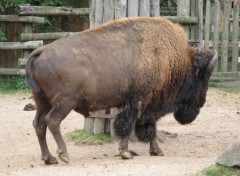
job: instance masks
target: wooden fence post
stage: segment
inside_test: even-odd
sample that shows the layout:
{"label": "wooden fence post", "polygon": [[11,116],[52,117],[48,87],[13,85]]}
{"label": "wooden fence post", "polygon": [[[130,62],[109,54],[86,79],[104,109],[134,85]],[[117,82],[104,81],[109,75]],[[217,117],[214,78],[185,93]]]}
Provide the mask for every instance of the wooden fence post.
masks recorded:
{"label": "wooden fence post", "polygon": [[224,3],[224,14],[223,23],[222,38],[222,42],[221,59],[221,72],[225,72],[226,73],[228,69],[228,49],[229,33],[229,22],[231,6],[231,2],[227,0],[225,0]]}
{"label": "wooden fence post", "polygon": [[235,75],[233,76],[238,76],[238,69],[237,71],[239,52],[238,39],[240,27],[239,29],[239,4],[237,4],[234,6],[233,21],[233,29],[232,46],[232,71]]}
{"label": "wooden fence post", "polygon": [[160,0],[150,0],[150,16],[152,17],[156,17],[160,16]]}
{"label": "wooden fence post", "polygon": [[127,0],[116,0],[115,3],[115,19],[119,19],[125,17],[126,17],[127,13]]}
{"label": "wooden fence post", "polygon": [[195,40],[199,42],[198,45],[198,46],[202,46],[203,44],[203,0],[195,0],[197,1],[196,4],[196,14],[198,18],[198,24],[196,28],[195,29]]}
{"label": "wooden fence post", "polygon": [[209,48],[210,32],[210,19],[211,21],[210,10],[211,6],[210,5],[210,0],[206,0],[206,11],[205,20],[204,35],[204,46],[207,48]]}
{"label": "wooden fence post", "polygon": [[150,0],[140,0],[139,5],[139,16],[149,17],[150,15]]}
{"label": "wooden fence post", "polygon": [[[189,17],[190,13],[190,0],[177,0],[177,16],[180,17]],[[189,26],[183,26],[186,34],[187,38],[189,38]]]}
{"label": "wooden fence post", "polygon": [[104,0],[104,10],[103,19],[103,23],[110,21],[114,19],[114,14],[115,0]]}
{"label": "wooden fence post", "polygon": [[103,23],[103,0],[96,0],[95,9],[95,20],[94,27],[99,25]]}
{"label": "wooden fence post", "polygon": [[[32,24],[31,23],[27,23],[23,25],[23,31],[22,29],[23,33],[32,33],[33,32],[32,28]],[[23,58],[26,59],[27,59],[27,57],[31,54],[32,50],[26,49],[24,50],[23,51]],[[20,63],[20,59],[19,57],[18,64],[19,62],[18,66],[19,68],[22,67]]]}
{"label": "wooden fence post", "polygon": [[139,1],[137,0],[128,0],[128,17],[134,17],[138,16],[139,5]]}
{"label": "wooden fence post", "polygon": [[[213,47],[219,54],[219,45],[220,41],[219,38],[220,22],[220,4],[219,0],[215,0],[214,3],[214,26],[213,41]],[[218,66],[219,64],[217,59],[217,61],[216,66],[214,70],[214,72],[217,72],[218,70]]]}
{"label": "wooden fence post", "polygon": [[90,5],[89,12],[90,27],[91,28],[93,28],[95,24],[95,12],[96,0],[92,0]]}

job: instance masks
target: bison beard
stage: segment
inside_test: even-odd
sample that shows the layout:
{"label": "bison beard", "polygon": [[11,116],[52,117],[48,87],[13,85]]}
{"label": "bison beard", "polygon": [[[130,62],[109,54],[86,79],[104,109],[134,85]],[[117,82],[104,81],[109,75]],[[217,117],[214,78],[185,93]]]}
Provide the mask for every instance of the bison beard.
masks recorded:
{"label": "bison beard", "polygon": [[174,112],[174,116],[175,118],[179,123],[185,125],[183,124],[188,124],[195,120],[198,114],[199,114],[199,110],[200,109],[196,108],[186,105],[182,105],[181,108],[180,108]]}

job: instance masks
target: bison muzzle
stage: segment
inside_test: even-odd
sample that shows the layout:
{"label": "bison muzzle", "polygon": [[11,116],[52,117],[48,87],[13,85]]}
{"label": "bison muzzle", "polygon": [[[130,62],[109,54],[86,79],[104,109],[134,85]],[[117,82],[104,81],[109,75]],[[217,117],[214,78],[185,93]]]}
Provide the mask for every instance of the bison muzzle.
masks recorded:
{"label": "bison muzzle", "polygon": [[42,157],[46,164],[54,164],[58,163],[57,159],[50,154],[46,140],[46,128],[50,130],[57,144],[59,157],[64,163],[69,161],[66,145],[60,132],[60,123],[72,109],[87,117],[89,112],[113,107],[117,107],[121,109],[114,122],[115,134],[121,138],[119,149],[122,158],[133,158],[132,153],[128,149],[128,142],[130,134],[134,130],[139,140],[143,142],[150,142],[150,155],[164,155],[156,142],[156,121],[168,113],[173,112],[176,119],[180,124],[186,124],[192,122],[197,116],[205,102],[209,79],[212,72],[218,56],[214,50],[190,47],[186,38],[184,31],[180,26],[162,18],[126,18],[104,24],[98,27],[84,31],[75,35],[57,40],[36,50],[29,56],[26,71],[26,78],[32,92],[37,108],[36,116],[33,122],[41,149]]}

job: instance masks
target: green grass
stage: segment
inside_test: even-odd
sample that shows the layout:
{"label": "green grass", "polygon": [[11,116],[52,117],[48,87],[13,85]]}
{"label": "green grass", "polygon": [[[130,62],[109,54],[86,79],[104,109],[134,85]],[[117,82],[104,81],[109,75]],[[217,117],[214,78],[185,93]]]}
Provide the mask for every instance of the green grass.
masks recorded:
{"label": "green grass", "polygon": [[222,88],[223,91],[230,92],[240,92],[240,86],[232,86],[228,87]]}
{"label": "green grass", "polygon": [[214,80],[209,80],[209,87],[217,87],[217,85],[218,83],[222,83],[224,81],[220,80],[216,80],[218,79]]}
{"label": "green grass", "polygon": [[15,93],[22,92],[29,92],[28,86],[27,85],[25,81],[25,77],[21,76],[0,76],[0,93],[5,94]]}
{"label": "green grass", "polygon": [[210,80],[209,83],[209,87],[215,87],[223,91],[228,92],[240,92],[240,86],[231,86],[221,88],[223,87],[218,87],[218,84],[226,82],[229,82],[225,80],[226,81],[222,80]]}
{"label": "green grass", "polygon": [[85,130],[82,129],[76,130],[68,134],[69,138],[74,141],[78,144],[91,144],[89,145],[93,144],[100,145],[104,143],[112,142],[112,140],[110,136],[111,135],[109,135],[102,133],[95,135],[90,135],[86,134]]}
{"label": "green grass", "polygon": [[218,165],[212,165],[204,169],[195,175],[196,176],[240,176],[240,169],[238,168],[231,168]]}

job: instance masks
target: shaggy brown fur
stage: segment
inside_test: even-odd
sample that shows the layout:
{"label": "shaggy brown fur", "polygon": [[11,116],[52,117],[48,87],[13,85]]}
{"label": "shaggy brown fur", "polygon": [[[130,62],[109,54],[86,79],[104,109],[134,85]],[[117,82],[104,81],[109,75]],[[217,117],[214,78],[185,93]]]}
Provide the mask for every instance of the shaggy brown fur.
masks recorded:
{"label": "shaggy brown fur", "polygon": [[150,155],[158,155],[162,154],[155,140],[156,134],[156,121],[162,116],[170,112],[174,112],[175,118],[182,124],[189,123],[194,120],[205,101],[208,80],[213,69],[216,57],[214,51],[194,48],[189,47],[183,29],[178,25],[161,18],[127,18],[108,23],[73,36],[61,39],[35,50],[28,59],[26,77],[34,96],[38,110],[35,117],[34,124],[41,148],[42,158],[46,164],[53,164],[58,162],[49,152],[45,139],[46,127],[50,129],[58,145],[59,158],[68,163],[68,157],[65,144],[62,138],[59,127],[60,123],[72,109],[86,116],[92,111],[116,106],[122,108],[122,112],[118,114],[114,126],[117,135],[121,137],[120,148],[122,158],[129,158],[128,151],[128,138],[133,128],[141,141],[150,141]]}

